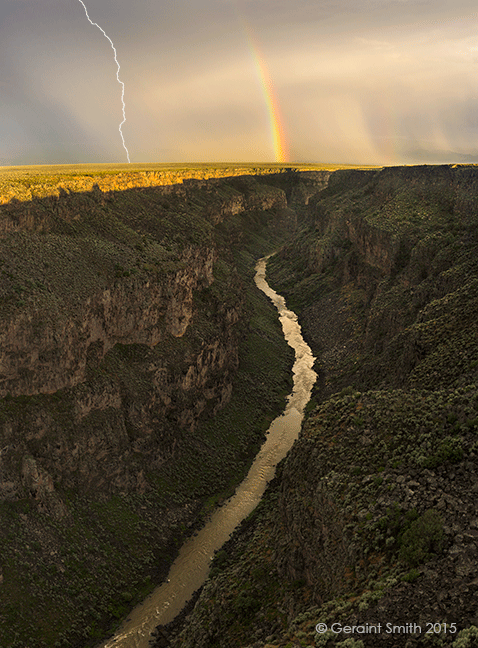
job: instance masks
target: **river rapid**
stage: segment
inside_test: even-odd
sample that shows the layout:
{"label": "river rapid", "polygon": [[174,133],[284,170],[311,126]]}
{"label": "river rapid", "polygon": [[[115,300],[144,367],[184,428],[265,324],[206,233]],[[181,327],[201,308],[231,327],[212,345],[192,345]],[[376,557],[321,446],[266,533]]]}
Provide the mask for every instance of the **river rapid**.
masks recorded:
{"label": "river rapid", "polygon": [[276,466],[285,456],[297,438],[301,427],[304,409],[311,396],[311,390],[318,376],[312,368],[315,359],[310,348],[303,339],[296,314],[287,309],[284,298],[271,289],[265,280],[267,257],[257,261],[255,279],[256,285],[270,298],[278,311],[285,338],[295,352],[295,361],[293,367],[293,391],[288,397],[285,411],[271,423],[265,441],[255,459],[246,478],[237,488],[233,496],[214,512],[202,530],[185,542],[170,570],[167,581],[153,591],[146,600],[135,608],[113,637],[103,644],[100,648],[148,648],[151,633],[157,625],[167,624],[179,614],[193,594],[206,580],[214,553],[227,541],[235,528],[249,515],[259,502],[269,481],[273,478]]}

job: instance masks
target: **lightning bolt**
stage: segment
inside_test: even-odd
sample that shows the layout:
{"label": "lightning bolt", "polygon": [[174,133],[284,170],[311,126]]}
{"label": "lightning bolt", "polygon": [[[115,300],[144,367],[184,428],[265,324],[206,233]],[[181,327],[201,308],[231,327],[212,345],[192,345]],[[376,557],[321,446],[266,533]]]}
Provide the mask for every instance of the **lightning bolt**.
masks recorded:
{"label": "lightning bolt", "polygon": [[87,9],[83,1],[79,0],[83,6],[88,20],[92,25],[98,27],[106,38],[108,39],[114,52],[114,58],[117,65],[117,71],[116,75],[118,83],[122,86],[122,93],[121,97],[122,103],[123,120],[119,126],[119,131],[122,139],[123,145],[127,155],[128,162],[130,163],[130,159],[128,150],[126,146],[122,130],[122,126],[126,120],[125,110],[124,93],[124,83],[120,80],[119,75],[120,67],[119,63],[117,59],[117,54],[116,50],[112,41],[101,27],[90,19]]}

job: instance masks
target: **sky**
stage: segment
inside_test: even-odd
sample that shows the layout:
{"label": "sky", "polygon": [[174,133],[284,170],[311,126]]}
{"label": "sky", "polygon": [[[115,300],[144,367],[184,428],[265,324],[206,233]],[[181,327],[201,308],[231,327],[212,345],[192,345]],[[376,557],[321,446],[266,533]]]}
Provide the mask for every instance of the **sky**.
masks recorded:
{"label": "sky", "polygon": [[122,87],[118,82],[113,47],[97,26],[91,25],[80,0],[0,0],[0,165],[128,162],[137,163],[203,162],[264,162],[378,164],[478,162],[478,6],[473,0],[83,0],[91,20],[97,23],[114,43],[124,89],[125,123],[118,129],[123,120]]}

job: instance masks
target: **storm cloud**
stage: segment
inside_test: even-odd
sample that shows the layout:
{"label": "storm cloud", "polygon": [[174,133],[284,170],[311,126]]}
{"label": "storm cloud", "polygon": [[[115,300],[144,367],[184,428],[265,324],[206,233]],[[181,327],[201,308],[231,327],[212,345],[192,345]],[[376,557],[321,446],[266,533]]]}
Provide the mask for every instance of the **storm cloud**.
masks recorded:
{"label": "storm cloud", "polygon": [[[478,160],[478,17],[475,4],[467,1],[365,0],[358,3],[354,0],[138,0],[134,3],[124,0],[84,0],[92,20],[100,25],[114,42],[125,88],[126,118],[123,131],[132,162],[273,161],[271,121],[248,34],[253,33],[272,81],[292,161],[395,164],[406,162],[454,162]],[[76,162],[126,162],[126,156],[118,129],[122,117],[121,94],[112,47],[103,34],[89,23],[79,0],[1,0],[0,41],[0,165]]]}

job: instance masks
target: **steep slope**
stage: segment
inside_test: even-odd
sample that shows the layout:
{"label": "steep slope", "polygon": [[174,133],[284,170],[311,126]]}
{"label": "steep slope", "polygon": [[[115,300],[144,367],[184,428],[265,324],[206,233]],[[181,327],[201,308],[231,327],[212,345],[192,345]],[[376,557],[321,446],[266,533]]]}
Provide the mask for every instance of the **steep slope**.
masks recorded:
{"label": "steep slope", "polygon": [[252,283],[254,258],[268,251],[295,227],[295,213],[287,206],[287,187],[323,186],[322,175],[303,181],[287,174],[262,184],[251,177],[185,182],[180,185],[103,192],[98,186],[83,193],[60,191],[59,195],[9,202],[1,207],[0,224],[0,645],[12,647],[92,646],[163,577],[182,539],[241,478],[270,421],[282,406],[289,387],[290,354],[272,308]]}
{"label": "steep slope", "polygon": [[[474,167],[413,167],[361,172],[339,171],[331,175],[327,188],[310,201],[297,234],[270,263],[268,279],[299,313],[305,336],[316,354],[321,379],[300,437],[281,467],[261,506],[216,559],[216,566],[182,632],[170,644],[179,647],[253,646],[259,648],[310,646],[475,646],[478,635],[476,610],[478,543],[478,442],[478,343],[476,324],[478,313],[478,173]],[[319,635],[315,628],[319,621],[328,631]],[[341,631],[344,625],[357,627],[354,631]]]}

